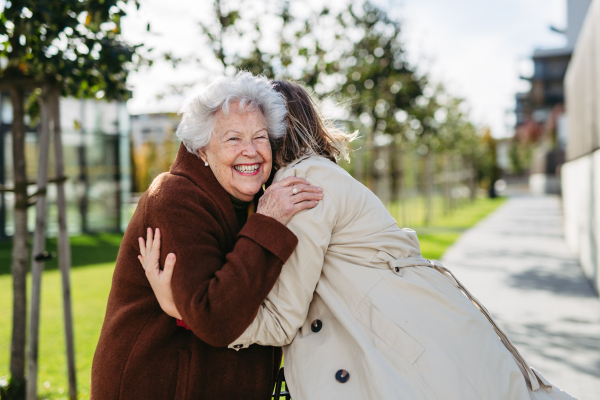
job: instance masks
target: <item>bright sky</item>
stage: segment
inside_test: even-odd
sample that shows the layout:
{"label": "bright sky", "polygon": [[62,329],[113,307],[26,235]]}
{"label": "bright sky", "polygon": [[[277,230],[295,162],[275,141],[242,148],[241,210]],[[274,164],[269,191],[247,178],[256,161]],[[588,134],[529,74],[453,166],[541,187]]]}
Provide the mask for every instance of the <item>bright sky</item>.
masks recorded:
{"label": "bright sky", "polygon": [[[388,10],[391,16],[404,20],[404,40],[410,60],[422,71],[429,72],[434,81],[444,83],[451,94],[467,99],[475,123],[491,126],[494,136],[499,137],[513,135],[507,125],[513,124],[514,93],[528,89],[528,83],[519,79],[519,75],[529,75],[533,69],[528,57],[535,48],[548,48],[561,47],[567,42],[563,36],[548,30],[551,24],[563,29],[566,23],[566,0],[376,0],[376,3]],[[145,0],[139,12],[132,11],[122,24],[125,37],[133,43],[143,43],[161,50],[171,50],[176,54],[187,54],[193,51],[201,57],[211,59],[199,38],[200,29],[196,21],[210,17],[210,1],[182,0],[167,2],[163,0]],[[184,97],[171,95],[158,100],[156,95],[168,91],[169,85],[197,82],[196,89],[208,80],[211,74],[197,67],[180,67],[175,70],[159,62],[151,69],[132,74],[129,80],[135,95],[127,104],[131,113],[177,111]],[[291,0],[293,6],[305,6],[306,0]],[[151,22],[153,34],[145,33],[146,22]],[[334,6],[343,6],[345,0],[333,0]]]}
{"label": "bright sky", "polygon": [[[506,124],[514,125],[514,115],[506,112],[513,109],[515,92],[528,90],[530,83],[519,79],[519,75],[530,76],[534,70],[529,57],[535,48],[553,48],[566,46],[566,40],[562,35],[549,31],[549,25],[564,28],[566,24],[566,0],[404,0],[404,4],[391,0],[389,9],[401,16],[405,21],[405,40],[409,54],[414,62],[432,75],[435,80],[445,83],[451,94],[465,98],[471,108],[475,122],[491,126],[494,136],[500,137],[513,134]],[[392,4],[399,4],[396,9]]]}

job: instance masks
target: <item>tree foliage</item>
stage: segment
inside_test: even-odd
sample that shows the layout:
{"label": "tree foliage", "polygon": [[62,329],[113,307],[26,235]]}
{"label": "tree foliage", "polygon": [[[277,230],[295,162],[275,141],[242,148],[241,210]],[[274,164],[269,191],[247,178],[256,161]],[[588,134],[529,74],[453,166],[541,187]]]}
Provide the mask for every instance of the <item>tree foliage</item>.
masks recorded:
{"label": "tree foliage", "polygon": [[[348,108],[348,120],[354,129],[366,129],[374,135],[399,135],[402,141],[428,143],[446,122],[446,115],[450,115],[444,104],[457,108],[461,100],[452,98],[441,85],[435,87],[430,84],[425,73],[420,73],[408,62],[401,38],[401,23],[388,16],[387,12],[368,1],[350,3],[347,7],[335,12],[326,6],[312,10],[306,17],[295,17],[291,14],[289,1],[275,2],[270,8],[269,18],[281,21],[274,39],[278,45],[266,48],[259,18],[246,16],[244,4],[215,0],[213,24],[201,24],[202,34],[227,74],[243,68],[276,79],[294,79],[300,81],[320,97],[331,97]],[[244,36],[253,38],[248,48],[241,52],[228,45],[242,40]],[[467,121],[466,113],[456,111],[452,116]],[[438,140],[436,147],[443,147],[448,141]]]}
{"label": "tree foliage", "polygon": [[[292,12],[289,0],[279,1],[267,1],[264,5],[267,14],[248,12],[252,9],[248,0],[239,2],[215,0],[213,7],[214,16],[211,23],[199,23],[207,45],[213,49],[214,56],[223,66],[225,73],[231,74],[238,70],[247,70],[255,74],[262,74],[269,78],[286,78],[298,79],[313,89],[321,72],[329,73],[334,72],[331,68],[320,68],[324,65],[319,62],[327,52],[321,45],[321,38],[315,30],[331,17],[327,7],[312,11],[307,18],[295,17]],[[262,22],[267,18],[278,26],[274,32],[265,33]],[[232,44],[242,42],[249,44],[243,51],[234,50]],[[271,41],[274,46],[266,46],[264,41]],[[203,65],[202,60],[197,59],[198,64]]]}
{"label": "tree foliage", "polygon": [[125,3],[115,0],[15,0],[7,1],[0,17],[0,59],[4,60],[1,72],[3,77],[30,77],[40,81],[53,81],[60,85],[63,95],[117,99],[126,97],[128,93],[126,82],[128,74],[140,60],[136,58],[136,47],[126,44],[120,37],[120,22],[125,12],[119,5]]}
{"label": "tree foliage", "polygon": [[343,75],[343,84],[337,94],[339,99],[357,98],[349,104],[353,117],[363,116],[362,120],[371,125],[372,134],[396,134],[402,132],[400,124],[406,122],[405,113],[414,114],[415,101],[422,93],[427,81],[426,76],[418,76],[414,68],[406,62],[404,49],[400,39],[401,29],[400,23],[389,18],[383,10],[366,1],[358,12],[351,6],[343,13],[338,16],[339,23],[347,30],[355,31],[359,39],[343,53],[343,61],[340,65],[340,71]]}
{"label": "tree foliage", "polygon": [[[264,15],[249,14],[246,2],[215,0],[213,23],[200,23],[205,43],[211,47],[216,58],[227,75],[243,69],[275,79],[293,79],[299,81],[312,90],[315,97],[334,100],[346,110],[346,122],[350,130],[359,130],[363,139],[356,144],[367,150],[366,165],[368,179],[377,179],[377,170],[372,165],[378,158],[378,150],[382,145],[399,144],[402,151],[417,151],[421,154],[450,151],[459,154],[483,174],[490,168],[484,168],[486,152],[479,131],[470,120],[463,100],[450,95],[441,84],[435,85],[430,82],[427,74],[409,63],[402,40],[402,24],[369,0],[350,0],[346,7],[335,10],[326,4],[309,11],[297,17],[289,1],[269,1],[265,11],[271,21],[279,21],[275,32],[268,33],[271,46],[265,46]],[[245,40],[247,45],[240,51],[235,44]]]}

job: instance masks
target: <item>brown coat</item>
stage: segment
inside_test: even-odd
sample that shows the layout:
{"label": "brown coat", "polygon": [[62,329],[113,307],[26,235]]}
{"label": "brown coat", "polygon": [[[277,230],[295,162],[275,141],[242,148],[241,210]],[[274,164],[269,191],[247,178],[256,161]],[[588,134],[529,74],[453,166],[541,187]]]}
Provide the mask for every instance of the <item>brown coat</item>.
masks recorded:
{"label": "brown coat", "polygon": [[[170,172],[158,176],[141,199],[126,232],[119,252],[105,318],[92,366],[92,396],[93,400],[112,399],[270,399],[274,373],[279,367],[281,353],[279,348],[257,346],[239,352],[225,347],[244,332],[277,279],[283,265],[298,244],[296,236],[274,219],[258,214],[253,214],[240,232],[231,200],[207,166],[181,146]],[[176,325],[176,321],[161,310],[137,257],[139,253],[138,237],[145,237],[146,227],[160,228],[162,235],[161,264],[169,252],[176,253],[177,261],[172,280],[174,299],[177,307],[191,331]]]}

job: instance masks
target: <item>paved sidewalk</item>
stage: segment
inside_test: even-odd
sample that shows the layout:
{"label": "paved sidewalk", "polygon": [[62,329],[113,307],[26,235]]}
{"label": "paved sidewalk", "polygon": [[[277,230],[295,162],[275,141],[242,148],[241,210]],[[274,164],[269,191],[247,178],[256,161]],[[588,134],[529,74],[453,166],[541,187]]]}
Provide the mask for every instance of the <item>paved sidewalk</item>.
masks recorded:
{"label": "paved sidewalk", "polygon": [[556,197],[513,197],[486,219],[465,233],[446,253],[442,261],[457,277],[487,308],[527,361],[551,382],[581,400],[600,400],[600,302],[582,273],[577,260],[568,249],[563,237],[560,200]]}

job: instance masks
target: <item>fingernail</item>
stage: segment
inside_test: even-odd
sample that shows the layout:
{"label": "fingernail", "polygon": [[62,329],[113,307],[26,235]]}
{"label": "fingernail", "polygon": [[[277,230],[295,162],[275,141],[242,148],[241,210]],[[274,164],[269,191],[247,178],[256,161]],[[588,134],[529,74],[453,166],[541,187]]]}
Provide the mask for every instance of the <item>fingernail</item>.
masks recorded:
{"label": "fingernail", "polygon": [[168,254],[167,259],[171,261],[175,259],[175,255],[173,253],[169,253],[171,254]]}
{"label": "fingernail", "polygon": [[318,190],[321,192],[323,192],[323,189],[319,187]]}

